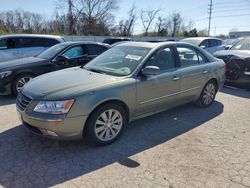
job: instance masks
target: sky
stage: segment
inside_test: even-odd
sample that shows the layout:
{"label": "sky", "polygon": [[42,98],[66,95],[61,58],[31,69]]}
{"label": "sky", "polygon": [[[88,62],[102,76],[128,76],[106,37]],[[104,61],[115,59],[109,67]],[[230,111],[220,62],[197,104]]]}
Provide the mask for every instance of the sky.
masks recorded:
{"label": "sky", "polygon": [[[210,2],[210,0],[118,0],[119,4],[119,10],[115,11],[114,14],[117,23],[121,19],[126,17],[128,11],[134,3],[137,8],[137,11],[140,12],[140,9],[161,9],[160,15],[164,17],[168,17],[169,13],[176,11],[181,13],[184,18],[184,22],[189,22],[191,19],[194,23],[194,27],[199,30],[208,28],[208,5]],[[211,35],[226,34],[231,30],[246,31],[250,31],[250,0],[213,0],[213,10],[211,28]],[[47,19],[51,18],[54,14],[56,5],[55,0],[0,0],[0,11],[19,9],[19,8],[33,12],[39,13],[43,15]],[[142,32],[142,28],[140,19],[138,17],[134,32],[138,33]],[[155,27],[153,25],[152,29]]]}

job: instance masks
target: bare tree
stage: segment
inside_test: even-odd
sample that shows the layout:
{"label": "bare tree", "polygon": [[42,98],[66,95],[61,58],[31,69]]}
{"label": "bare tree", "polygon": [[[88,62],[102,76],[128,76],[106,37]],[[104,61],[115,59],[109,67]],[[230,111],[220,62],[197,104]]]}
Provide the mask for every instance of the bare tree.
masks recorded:
{"label": "bare tree", "polygon": [[143,10],[142,8],[140,16],[144,30],[145,34],[145,36],[148,36],[148,32],[152,23],[153,22],[160,11],[160,9],[152,10]]}
{"label": "bare tree", "polygon": [[136,13],[136,8],[134,4],[128,12],[128,17],[125,21],[124,19],[120,20],[118,27],[119,33],[122,36],[131,36],[133,33],[135,23],[137,18]]}
{"label": "bare tree", "polygon": [[183,21],[183,19],[180,13],[176,12],[174,12],[170,15],[169,20],[169,24],[168,26],[171,32],[171,36],[174,37],[175,37],[178,32],[180,31]]}
{"label": "bare tree", "polygon": [[[103,34],[107,32],[108,32],[110,24],[111,26],[113,22],[113,17],[112,12],[118,8],[117,4],[117,0],[57,0],[58,7],[65,11],[65,4],[67,8],[68,7],[66,12],[67,18],[67,22],[69,26],[69,33],[75,33],[89,35]],[[76,33],[74,29],[78,31]],[[62,5],[63,2],[63,7]]]}

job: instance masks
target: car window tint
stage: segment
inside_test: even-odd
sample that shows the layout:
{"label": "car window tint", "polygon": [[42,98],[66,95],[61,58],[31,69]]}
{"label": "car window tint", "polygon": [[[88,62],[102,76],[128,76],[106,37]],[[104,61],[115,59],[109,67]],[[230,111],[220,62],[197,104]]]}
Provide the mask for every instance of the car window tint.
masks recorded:
{"label": "car window tint", "polygon": [[209,47],[208,40],[203,40],[205,41],[201,42],[202,43],[198,46],[202,47],[200,46],[205,46],[205,48],[208,48]]}
{"label": "car window tint", "polygon": [[17,41],[17,45],[16,43],[17,48],[21,48],[34,47],[35,45],[35,39],[33,38],[18,38]]}
{"label": "car window tint", "polygon": [[155,53],[148,61],[146,65],[147,66],[156,66],[160,68],[160,70],[165,70],[173,68],[175,68],[175,61],[174,54],[171,48],[164,48]]}
{"label": "car window tint", "polygon": [[6,49],[7,47],[7,40],[6,39],[2,39],[1,41],[0,39],[0,51],[2,49]]}
{"label": "car window tint", "polygon": [[206,63],[209,61],[207,59],[201,52],[197,51],[199,63],[202,64]]}
{"label": "car window tint", "polygon": [[220,40],[216,40],[217,44],[217,46],[218,46],[222,45],[222,41]]}
{"label": "car window tint", "polygon": [[4,42],[6,46],[7,49],[10,49],[17,48],[17,42],[15,38],[8,38],[8,40],[7,38],[5,42]]}
{"label": "car window tint", "polygon": [[209,41],[209,47],[214,47],[218,46],[217,40],[212,39],[210,40]]}
{"label": "car window tint", "polygon": [[181,67],[190,66],[199,64],[199,60],[198,56],[196,52],[196,50],[186,47],[177,47],[177,50],[179,54],[180,64]]}
{"label": "car window tint", "polygon": [[37,46],[44,47],[50,47],[55,45],[59,43],[58,41],[54,39],[42,38],[36,38],[34,42],[35,43],[34,46],[35,46],[39,47]]}
{"label": "car window tint", "polygon": [[108,49],[105,47],[105,46],[93,44],[91,44],[87,45],[87,46],[89,54],[90,55],[99,55],[105,51],[106,50]]}
{"label": "car window tint", "polygon": [[68,50],[66,52],[65,51],[63,55],[64,55],[71,59],[72,58],[74,58],[84,55],[84,51],[82,47],[80,46],[75,46],[77,47],[73,47]]}

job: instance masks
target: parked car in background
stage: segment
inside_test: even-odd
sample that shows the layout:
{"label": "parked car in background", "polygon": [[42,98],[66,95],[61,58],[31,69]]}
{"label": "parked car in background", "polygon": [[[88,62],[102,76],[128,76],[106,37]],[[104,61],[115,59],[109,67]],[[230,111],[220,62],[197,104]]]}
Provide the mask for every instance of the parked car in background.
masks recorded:
{"label": "parked car in background", "polygon": [[17,109],[25,127],[37,134],[47,137],[61,139],[81,139],[85,135],[97,144],[104,145],[112,143],[120,137],[128,122],[186,103],[194,102],[201,107],[209,107],[213,102],[217,92],[222,86],[224,82],[225,70],[225,63],[221,60],[215,58],[203,50],[188,44],[171,42],[161,43],[131,42],[118,45],[108,50],[83,67],[79,67],[71,68],[43,75],[36,78],[26,84],[17,97]]}
{"label": "parked car in background", "polygon": [[14,94],[15,95],[19,92],[24,85],[33,78],[39,75],[53,71],[81,65],[84,65],[97,56],[108,49],[109,45],[99,43],[89,42],[64,42],[56,45],[46,50],[37,56],[8,61],[0,63],[0,95]]}
{"label": "parked car in background", "polygon": [[65,41],[62,37],[58,36],[48,35],[39,35],[21,34],[17,34],[15,35],[4,35],[0,36],[0,62],[6,61],[8,60],[17,59],[21,58],[34,56],[37,55],[42,52],[48,48],[57,44]]}
{"label": "parked car in background", "polygon": [[223,50],[225,49],[225,45],[224,45],[222,40],[217,38],[205,37],[193,37],[191,38],[187,38],[180,41],[184,42],[189,43],[202,48],[209,52],[210,54],[214,54],[216,51]]}
{"label": "parked car in background", "polygon": [[104,39],[103,43],[105,43],[111,45],[118,42],[127,41],[131,41],[131,39],[130,38],[118,37],[110,37],[112,38],[108,38]]}
{"label": "parked car in background", "polygon": [[227,64],[226,81],[225,85],[229,85],[233,86],[250,90],[250,37],[246,37],[248,38],[243,38],[237,42],[228,50],[219,51],[214,54],[214,56],[218,58],[223,59],[226,64]]}

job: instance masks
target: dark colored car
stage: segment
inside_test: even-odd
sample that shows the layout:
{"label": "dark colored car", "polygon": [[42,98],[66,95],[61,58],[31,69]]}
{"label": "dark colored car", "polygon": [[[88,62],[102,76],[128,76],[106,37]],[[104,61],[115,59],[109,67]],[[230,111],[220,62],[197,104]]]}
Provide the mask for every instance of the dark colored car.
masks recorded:
{"label": "dark colored car", "polygon": [[108,49],[109,45],[99,43],[89,42],[64,42],[56,45],[48,49],[37,56],[33,57],[24,58],[0,63],[0,95],[5,95],[12,94],[16,95],[26,83],[36,76],[46,73],[58,70],[76,66],[84,65],[97,56]]}
{"label": "dark colored car", "polygon": [[246,38],[244,38],[235,43],[232,47],[228,50],[219,51],[214,54],[214,56],[223,60],[227,65],[226,80],[225,84],[228,85],[245,89],[249,90],[250,88],[250,37]]}
{"label": "dark colored car", "polygon": [[103,43],[105,43],[111,45],[118,42],[127,41],[131,41],[131,39],[130,38],[116,37],[111,37],[113,38],[108,38],[103,41]]}

